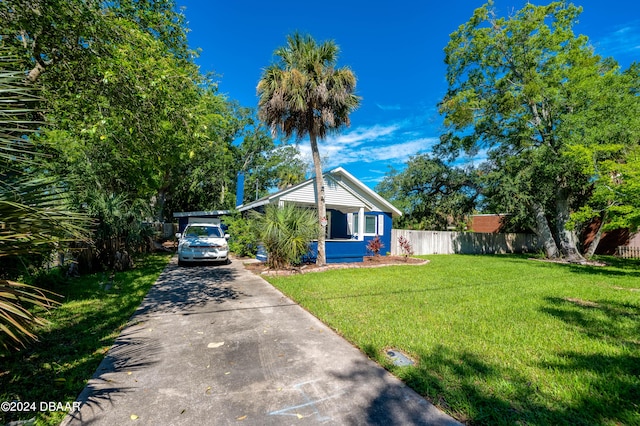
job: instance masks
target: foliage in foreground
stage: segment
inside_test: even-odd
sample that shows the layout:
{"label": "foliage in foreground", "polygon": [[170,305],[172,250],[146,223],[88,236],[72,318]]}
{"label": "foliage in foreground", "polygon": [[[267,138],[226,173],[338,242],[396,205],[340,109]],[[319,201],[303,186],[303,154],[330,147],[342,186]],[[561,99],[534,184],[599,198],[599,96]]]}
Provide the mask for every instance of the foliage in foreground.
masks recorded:
{"label": "foliage in foreground", "polygon": [[[0,401],[42,401],[71,402],[75,400],[93,374],[108,350],[170,258],[165,255],[153,255],[137,261],[137,269],[117,273],[111,278],[103,273],[94,274],[68,280],[52,277],[52,289],[65,297],[61,306],[41,315],[47,322],[36,330],[40,339],[21,351],[0,358]],[[60,412],[37,413],[39,424],[58,425],[66,413]],[[18,413],[0,413],[0,425],[17,419]],[[36,413],[21,413],[19,418],[33,418]]]}
{"label": "foliage in foreground", "polygon": [[224,220],[225,224],[229,227],[228,232],[230,233],[231,237],[229,241],[229,248],[231,252],[240,257],[254,257],[257,252],[258,241],[252,225],[251,219],[243,217],[241,214],[236,212],[232,215],[226,216]]}
{"label": "foliage in foreground", "polygon": [[20,72],[17,59],[9,54],[4,46],[0,46],[0,269],[0,352],[24,346],[25,342],[36,338],[32,328],[42,321],[28,310],[31,306],[50,307],[56,304],[51,295],[31,286],[16,282],[17,273],[15,265],[29,257],[33,263],[40,261],[56,249],[60,249],[70,241],[83,239],[86,234],[87,218],[68,209],[66,200],[55,178],[40,176],[42,158],[37,148],[27,137],[41,125],[35,118],[39,112],[33,106],[38,101],[34,88],[24,83],[24,73]]}
{"label": "foliage in foreground", "polygon": [[[566,424],[579,425],[640,424],[640,343],[637,338],[640,333],[640,262],[610,259],[612,266],[598,267],[547,263],[516,256],[481,256],[442,255],[427,257],[432,261],[428,265],[333,271],[284,277],[269,277],[268,280],[445,411],[470,424]],[[395,367],[383,353],[388,347],[404,351],[417,361],[417,366]]]}

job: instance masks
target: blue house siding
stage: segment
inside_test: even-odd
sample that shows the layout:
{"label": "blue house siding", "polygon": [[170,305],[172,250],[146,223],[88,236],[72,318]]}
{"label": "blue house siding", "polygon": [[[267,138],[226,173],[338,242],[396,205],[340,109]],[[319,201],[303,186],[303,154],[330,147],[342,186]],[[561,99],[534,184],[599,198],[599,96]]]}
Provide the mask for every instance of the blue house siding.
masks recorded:
{"label": "blue house siding", "polygon": [[[327,263],[347,263],[362,262],[365,256],[370,256],[374,254],[367,250],[368,243],[375,238],[375,235],[365,236],[363,241],[348,238],[352,237],[347,234],[347,224],[346,226],[347,215],[335,210],[331,215],[332,237],[346,239],[329,239],[325,241],[325,245],[326,259]],[[392,216],[390,213],[370,212],[365,215],[376,216],[383,216],[383,223],[384,227],[382,235],[378,235],[383,245],[383,247],[379,254],[384,256],[390,251],[391,245]],[[315,263],[317,256],[317,240],[310,243],[310,250],[302,259],[302,263]],[[267,261],[267,254],[263,246],[259,244],[258,253],[256,258],[261,261]],[[343,230],[342,226],[338,221],[344,221],[344,236],[337,237],[335,231],[338,229]],[[333,228],[335,220],[336,228]]]}
{"label": "blue house siding", "polygon": [[[326,259],[327,263],[347,263],[362,262],[364,257],[366,254],[365,241],[349,240],[326,240],[325,245]],[[317,242],[315,241],[311,243],[309,254],[304,259],[305,262],[315,263],[317,256]]]}
{"label": "blue house siding", "polygon": [[[325,173],[325,202],[329,224],[326,246],[326,263],[361,262],[368,254],[366,246],[377,234],[384,245],[379,254],[384,255],[391,249],[391,239],[392,217],[402,215],[401,211],[365,185],[345,170],[340,167]],[[307,181],[238,207],[241,212],[260,209],[269,204],[292,203],[307,207],[315,205],[315,180],[311,178]],[[316,261],[317,253],[317,243],[313,243],[311,252],[302,260],[308,262]],[[375,228],[373,227],[372,218],[375,218]],[[366,219],[362,220],[362,212]]]}
{"label": "blue house siding", "polygon": [[[382,255],[386,255],[386,253],[391,251],[391,241],[392,219],[392,215],[389,213],[382,213],[379,212],[375,213],[366,213],[366,215],[370,215],[383,216],[383,229],[381,233],[378,229],[378,235],[383,246],[379,254]],[[365,248],[369,241],[375,238],[375,236],[364,236],[364,242]],[[371,255],[373,254],[367,251],[366,255]]]}

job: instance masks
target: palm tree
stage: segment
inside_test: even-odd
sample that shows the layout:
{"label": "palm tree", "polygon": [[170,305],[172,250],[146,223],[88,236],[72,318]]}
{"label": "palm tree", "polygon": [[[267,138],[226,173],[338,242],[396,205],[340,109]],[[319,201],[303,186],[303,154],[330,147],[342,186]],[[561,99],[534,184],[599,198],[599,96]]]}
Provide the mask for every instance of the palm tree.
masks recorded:
{"label": "palm tree", "polygon": [[274,136],[279,132],[287,139],[295,134],[297,142],[308,135],[310,142],[315,172],[317,209],[320,225],[317,264],[326,264],[325,245],[326,210],[321,162],[318,146],[318,139],[324,139],[329,132],[334,132],[350,124],[349,114],[359,106],[360,98],[355,93],[356,77],[348,67],[336,68],[338,46],[331,40],[318,45],[310,35],[303,36],[296,32],[287,38],[287,45],[276,49],[274,53],[278,61],[265,69],[257,87],[259,99],[258,106],[258,117],[269,126]]}
{"label": "palm tree", "polygon": [[263,214],[254,212],[252,216],[254,228],[254,232],[267,251],[267,265],[275,269],[279,269],[300,263],[305,254],[309,251],[309,243],[317,237],[317,230],[315,226],[318,222],[316,212],[312,210],[298,207],[290,203],[286,203],[282,206],[274,204],[267,205]]}

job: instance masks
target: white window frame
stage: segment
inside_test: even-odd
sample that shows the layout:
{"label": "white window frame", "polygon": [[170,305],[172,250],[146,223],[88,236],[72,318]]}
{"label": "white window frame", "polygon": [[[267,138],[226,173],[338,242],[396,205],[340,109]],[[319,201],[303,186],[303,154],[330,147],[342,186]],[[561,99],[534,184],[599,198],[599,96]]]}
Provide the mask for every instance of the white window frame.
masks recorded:
{"label": "white window frame", "polygon": [[[365,215],[364,218],[364,235],[367,236],[373,236],[378,235],[377,231],[378,225],[377,216],[369,215]],[[367,227],[368,223],[370,226],[372,220],[373,224],[373,232],[367,232]]]}

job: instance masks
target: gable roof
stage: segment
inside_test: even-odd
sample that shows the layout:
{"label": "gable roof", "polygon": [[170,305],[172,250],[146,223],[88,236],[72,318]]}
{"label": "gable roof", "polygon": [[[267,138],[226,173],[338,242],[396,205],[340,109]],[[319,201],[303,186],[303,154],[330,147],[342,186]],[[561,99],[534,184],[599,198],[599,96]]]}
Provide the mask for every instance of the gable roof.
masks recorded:
{"label": "gable roof", "polygon": [[[340,209],[346,211],[356,211],[361,207],[368,211],[390,212],[394,216],[401,216],[402,212],[341,167],[323,173],[325,184],[325,198],[327,207]],[[269,195],[258,200],[236,207],[240,212],[256,208],[273,202],[286,201],[315,206],[315,178],[311,178],[301,183]]]}

